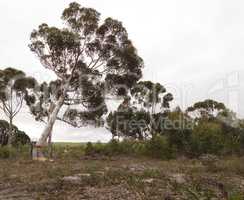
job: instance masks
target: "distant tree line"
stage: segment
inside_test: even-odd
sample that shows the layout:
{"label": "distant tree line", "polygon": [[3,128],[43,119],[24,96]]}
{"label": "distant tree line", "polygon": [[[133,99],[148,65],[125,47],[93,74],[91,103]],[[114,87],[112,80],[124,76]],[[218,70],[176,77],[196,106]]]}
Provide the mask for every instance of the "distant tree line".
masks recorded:
{"label": "distant tree line", "polygon": [[[160,142],[160,140],[166,141],[162,144],[167,144],[169,149],[177,155],[185,155],[194,157],[204,154],[241,154],[244,149],[244,121],[237,118],[236,114],[228,109],[223,103],[208,99],[204,101],[196,103],[192,106],[183,111],[178,107],[172,110],[169,109],[161,110],[159,108],[158,112],[148,112],[148,109],[140,107],[139,110],[127,101],[119,106],[118,110],[110,113],[107,119],[108,124],[107,128],[112,132],[114,138],[120,140],[139,141],[137,142],[145,141]],[[126,105],[127,109],[120,109]]]}

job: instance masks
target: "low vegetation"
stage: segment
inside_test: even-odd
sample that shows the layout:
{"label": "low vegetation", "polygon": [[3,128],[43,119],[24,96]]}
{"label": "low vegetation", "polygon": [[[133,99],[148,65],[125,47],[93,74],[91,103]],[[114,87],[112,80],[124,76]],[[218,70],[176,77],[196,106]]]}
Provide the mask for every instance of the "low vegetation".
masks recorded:
{"label": "low vegetation", "polygon": [[[101,144],[86,145],[54,145],[53,153],[55,158],[54,161],[49,161],[40,163],[22,155],[11,159],[0,159],[0,199],[88,199],[133,199],[137,200],[156,199],[181,199],[185,200],[204,199],[217,199],[242,200],[244,196],[244,157],[229,156],[224,158],[207,155],[203,156],[198,159],[190,159],[182,157],[165,161],[158,159],[153,159],[149,157],[128,155],[125,147],[130,143],[120,145],[111,143],[107,145]],[[109,155],[94,154],[94,148],[99,149],[106,150]],[[27,151],[27,149],[22,149],[22,151]]]}

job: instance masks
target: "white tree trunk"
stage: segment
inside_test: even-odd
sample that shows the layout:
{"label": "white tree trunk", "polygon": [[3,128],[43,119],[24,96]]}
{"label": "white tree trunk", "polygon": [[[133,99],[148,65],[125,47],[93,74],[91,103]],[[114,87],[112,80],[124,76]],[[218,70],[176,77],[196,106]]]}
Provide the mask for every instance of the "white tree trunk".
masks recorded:
{"label": "white tree trunk", "polygon": [[8,141],[8,145],[11,146],[14,138],[13,131],[13,116],[10,116],[9,119],[9,124],[8,137],[9,135]]}
{"label": "white tree trunk", "polygon": [[53,129],[54,124],[57,118],[57,116],[63,104],[64,100],[64,95],[62,95],[57,102],[53,111],[50,115],[49,119],[45,128],[38,142],[37,143],[38,146],[42,146],[46,145],[48,137],[49,137]]}

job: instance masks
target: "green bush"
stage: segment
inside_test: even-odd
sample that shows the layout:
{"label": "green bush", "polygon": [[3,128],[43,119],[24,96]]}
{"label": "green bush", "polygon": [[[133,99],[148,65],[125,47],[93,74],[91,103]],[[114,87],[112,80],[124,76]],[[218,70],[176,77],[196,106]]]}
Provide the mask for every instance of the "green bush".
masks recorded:
{"label": "green bush", "polygon": [[156,135],[158,136],[154,136],[153,138],[146,142],[145,147],[145,155],[149,156],[153,158],[168,159],[170,159],[174,157],[174,148],[170,147],[167,137],[163,136],[162,136]]}
{"label": "green bush", "polygon": [[14,148],[6,146],[2,146],[4,147],[0,147],[0,158],[2,159],[15,158],[17,155],[17,150]]}
{"label": "green bush", "polygon": [[221,127],[219,124],[212,122],[202,122],[197,125],[194,129],[192,135],[191,143],[190,145],[191,153],[195,156],[199,156],[203,154],[219,154],[223,151],[225,143],[224,138]]}
{"label": "green bush", "polygon": [[95,155],[118,156],[116,155],[138,156],[146,156],[154,158],[165,159],[169,159],[174,157],[174,153],[175,151],[170,146],[168,141],[166,137],[162,136],[157,136],[155,137],[154,137],[150,140],[146,141],[126,140],[120,142],[116,140],[112,140],[108,143],[106,144],[96,143],[98,144],[87,143],[85,150],[85,154],[90,156]]}
{"label": "green bush", "polygon": [[97,150],[94,145],[90,142],[88,142],[85,149],[85,154],[88,155],[93,155],[97,153]]}
{"label": "green bush", "polygon": [[116,155],[123,154],[122,150],[121,145],[117,140],[111,140],[107,145],[106,143],[104,150],[106,155],[113,156],[111,155]]}
{"label": "green bush", "polygon": [[[71,143],[63,144],[56,143],[52,144],[52,154],[53,158],[76,158],[78,159],[85,154],[86,146],[87,145],[81,144],[73,144]],[[45,155],[49,156],[48,155],[48,148],[46,148],[45,151]]]}
{"label": "green bush", "polygon": [[244,135],[243,130],[240,136],[240,148],[243,153],[244,151]]}
{"label": "green bush", "polygon": [[[31,144],[30,143],[30,139],[28,135],[27,136],[25,132],[19,130],[18,127],[13,125],[13,140],[11,144],[12,146],[17,147],[23,145]],[[7,132],[8,134],[9,128],[9,124],[8,122],[4,120],[0,120],[0,145],[5,146],[8,144],[8,140],[9,138]]]}
{"label": "green bush", "polygon": [[239,193],[232,193],[234,194],[230,194],[228,199],[231,200],[243,200],[244,199],[244,195]]}

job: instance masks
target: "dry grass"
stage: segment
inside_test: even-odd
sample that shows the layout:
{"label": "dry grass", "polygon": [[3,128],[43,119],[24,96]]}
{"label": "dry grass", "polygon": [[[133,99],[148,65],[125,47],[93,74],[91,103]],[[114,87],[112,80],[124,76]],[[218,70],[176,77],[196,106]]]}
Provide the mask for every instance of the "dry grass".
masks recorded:
{"label": "dry grass", "polygon": [[[180,159],[168,161],[151,160],[151,159],[120,157],[97,159],[84,159],[80,158],[59,159],[52,162],[37,162],[26,159],[22,160],[15,159],[9,160],[0,160],[0,199],[74,199],[139,199],[204,199],[224,199],[228,194],[228,199],[235,200],[243,199],[244,183],[244,158],[239,158],[235,157],[217,161],[216,167],[213,171],[209,171],[209,167],[201,164],[199,160]],[[75,181],[65,181],[62,177],[76,177]]]}

